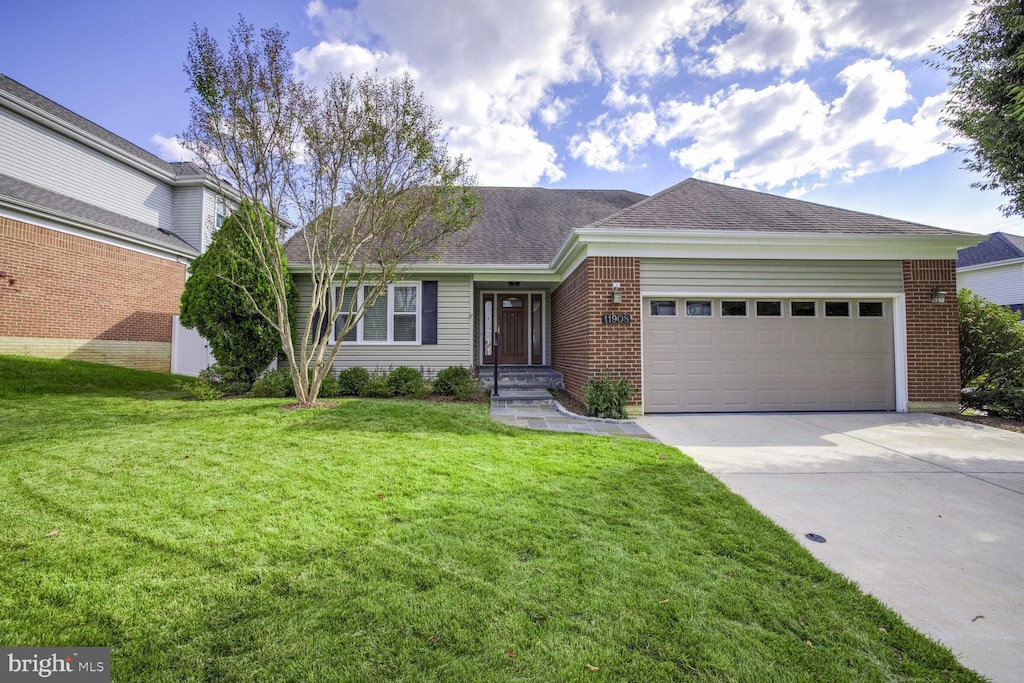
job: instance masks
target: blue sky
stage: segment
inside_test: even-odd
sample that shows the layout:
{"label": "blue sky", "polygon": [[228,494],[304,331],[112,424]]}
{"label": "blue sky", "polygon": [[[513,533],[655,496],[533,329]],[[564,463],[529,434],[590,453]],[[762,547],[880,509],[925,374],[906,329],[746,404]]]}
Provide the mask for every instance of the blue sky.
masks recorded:
{"label": "blue sky", "polygon": [[224,42],[240,11],[256,26],[278,25],[288,31],[299,75],[316,85],[330,72],[396,74],[408,69],[448,129],[449,148],[471,156],[480,184],[586,188],[621,188],[651,194],[690,176],[950,228],[986,233],[999,230],[1024,234],[1024,221],[1000,214],[1001,194],[971,189],[973,177],[960,169],[960,158],[943,146],[953,138],[938,120],[945,100],[946,74],[924,65],[932,46],[945,42],[966,17],[970,0],[552,0],[412,0],[195,2],[58,2],[9,4],[0,11],[6,30],[0,45],[0,72],[170,161],[183,156],[173,137],[187,126],[188,86],[182,68],[192,23],[198,23]]}

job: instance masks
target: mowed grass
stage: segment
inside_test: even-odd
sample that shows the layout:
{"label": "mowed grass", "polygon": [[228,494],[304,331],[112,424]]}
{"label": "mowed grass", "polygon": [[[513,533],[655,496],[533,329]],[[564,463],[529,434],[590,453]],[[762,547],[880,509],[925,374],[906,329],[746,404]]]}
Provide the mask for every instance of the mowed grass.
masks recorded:
{"label": "mowed grass", "polygon": [[798,543],[674,449],[634,440],[513,430],[490,421],[485,406],[349,399],[330,409],[282,410],[282,400],[183,401],[175,394],[173,377],[77,363],[0,357],[0,646],[111,646],[116,681],[980,681],[946,650],[908,627],[899,617],[814,560]]}

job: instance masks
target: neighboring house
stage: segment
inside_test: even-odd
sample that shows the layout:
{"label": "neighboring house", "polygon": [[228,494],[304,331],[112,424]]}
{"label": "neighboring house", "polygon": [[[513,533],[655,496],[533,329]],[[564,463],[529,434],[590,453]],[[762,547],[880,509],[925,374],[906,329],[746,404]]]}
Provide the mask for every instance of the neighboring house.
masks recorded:
{"label": "neighboring house", "polygon": [[994,303],[1007,306],[1019,313],[1024,313],[1024,236],[997,232],[976,246],[960,249],[957,258],[957,280],[959,288],[966,288]]}
{"label": "neighboring house", "polygon": [[0,267],[17,279],[17,290],[0,288],[0,353],[87,360],[161,371],[170,370],[172,318],[178,313],[187,264],[207,246],[218,217],[214,182],[193,164],[167,162],[0,74]]}
{"label": "neighboring house", "polygon": [[[434,262],[409,264],[405,279],[394,284],[343,344],[334,369],[359,365],[370,369],[409,365],[433,372],[448,366],[550,366],[562,373],[567,391],[579,398],[586,378],[603,375],[628,379],[637,390],[633,410],[664,412],[888,410],[956,411],[960,394],[955,261],[958,248],[976,244],[980,237],[691,179],[650,197],[622,191],[479,187],[484,214],[461,244]],[[308,262],[300,239],[292,239],[285,250],[301,291],[300,316],[309,306]]]}

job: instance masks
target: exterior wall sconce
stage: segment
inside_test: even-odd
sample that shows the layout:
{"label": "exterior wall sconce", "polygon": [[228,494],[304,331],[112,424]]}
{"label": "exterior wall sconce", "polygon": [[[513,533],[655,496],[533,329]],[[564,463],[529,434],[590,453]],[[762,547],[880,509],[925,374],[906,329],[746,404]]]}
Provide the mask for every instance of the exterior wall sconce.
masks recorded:
{"label": "exterior wall sconce", "polygon": [[613,282],[612,285],[611,300],[613,304],[622,304],[622,296],[621,287],[619,282]]}
{"label": "exterior wall sconce", "polygon": [[935,287],[931,292],[930,296],[930,300],[932,304],[944,304],[946,300],[947,293],[943,289],[939,287]]}

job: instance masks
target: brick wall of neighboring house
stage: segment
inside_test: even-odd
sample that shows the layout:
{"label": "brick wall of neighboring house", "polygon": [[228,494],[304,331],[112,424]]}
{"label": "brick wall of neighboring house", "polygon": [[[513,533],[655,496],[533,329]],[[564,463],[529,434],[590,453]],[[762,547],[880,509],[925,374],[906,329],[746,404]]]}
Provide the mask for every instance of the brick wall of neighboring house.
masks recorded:
{"label": "brick wall of neighboring house", "polygon": [[[642,374],[641,361],[639,259],[630,257],[589,257],[552,293],[552,366],[563,374],[567,392],[582,400],[582,387],[586,379],[606,373],[614,379],[626,378],[636,391],[630,404],[640,405]],[[632,319],[628,324],[603,324],[602,317],[606,315],[628,315]],[[612,282],[619,282],[623,301],[619,304],[611,303]]]}
{"label": "brick wall of neighboring house", "polygon": [[0,270],[7,270],[17,281],[17,291],[7,288],[0,289],[0,353],[18,353],[50,357],[66,357],[169,372],[172,319],[179,311],[186,269],[184,264],[7,218],[0,218]]}
{"label": "brick wall of neighboring house", "polygon": [[[960,395],[960,365],[955,260],[915,260],[902,262],[903,283],[906,301],[908,396],[910,410],[940,411],[956,409]],[[936,287],[946,292],[946,301],[942,304],[931,303],[931,296]]]}

